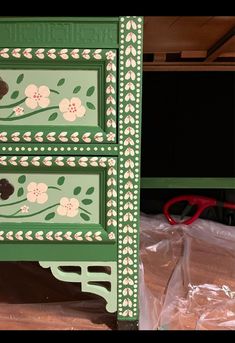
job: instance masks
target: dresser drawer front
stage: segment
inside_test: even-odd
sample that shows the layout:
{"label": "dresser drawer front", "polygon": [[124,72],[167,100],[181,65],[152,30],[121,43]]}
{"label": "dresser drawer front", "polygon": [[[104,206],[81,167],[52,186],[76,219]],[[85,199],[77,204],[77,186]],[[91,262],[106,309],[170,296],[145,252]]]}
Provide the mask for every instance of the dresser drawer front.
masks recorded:
{"label": "dresser drawer front", "polygon": [[29,48],[15,49],[0,49],[0,141],[4,142],[35,143],[108,143],[116,143],[116,51],[104,49],[33,49]]}
{"label": "dresser drawer front", "polygon": [[116,158],[98,157],[24,156],[0,156],[0,163],[1,167],[0,180],[0,241],[5,242],[15,241],[20,242],[32,241],[43,242],[78,242],[83,243],[100,242],[115,243],[117,219],[117,187],[116,174],[117,162]]}

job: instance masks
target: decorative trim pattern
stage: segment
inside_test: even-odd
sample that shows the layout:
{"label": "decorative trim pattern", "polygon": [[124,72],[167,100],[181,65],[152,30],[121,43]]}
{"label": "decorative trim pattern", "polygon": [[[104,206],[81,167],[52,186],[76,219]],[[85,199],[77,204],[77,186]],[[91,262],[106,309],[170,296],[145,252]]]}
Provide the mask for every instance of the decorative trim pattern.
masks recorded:
{"label": "decorative trim pattern", "polygon": [[81,153],[79,154],[94,155],[118,155],[118,146],[114,144],[107,146],[89,144],[88,146],[80,144],[79,145],[71,144],[66,144],[66,146],[58,144],[52,145],[51,143],[50,145],[30,144],[30,146],[23,144],[12,145],[8,146],[8,144],[4,145],[0,144],[0,153],[7,154],[5,153],[11,154],[15,154],[20,155],[23,153],[27,153],[35,155],[41,152],[45,153],[54,154],[58,154],[58,152],[65,154],[73,152],[76,154]]}
{"label": "decorative trim pattern", "polygon": [[[116,312],[117,308],[117,262],[92,262],[88,261],[84,262],[74,262],[39,262],[40,266],[44,268],[50,268],[53,275],[59,280],[67,282],[80,282],[82,292],[87,292],[96,294],[104,298],[107,302],[106,309],[107,311],[112,313]],[[88,267],[106,267],[110,268],[111,272],[110,274],[104,272],[100,273],[94,272],[89,271]],[[64,266],[81,267],[81,274],[75,271],[69,272],[63,271],[62,267],[66,267]],[[108,290],[98,282],[109,282],[111,286],[111,290]]]}
{"label": "decorative trim pattern", "polygon": [[134,16],[132,17],[120,17],[120,69],[119,74],[120,78],[120,98],[119,133],[120,153],[119,176],[119,205],[118,254],[118,320],[138,320],[138,272],[139,264],[138,253],[139,221],[139,198],[140,176],[140,137],[141,129],[140,125],[141,111],[141,87],[142,65],[142,46],[143,24],[143,18]]}
{"label": "decorative trim pattern", "polygon": [[111,143],[115,143],[116,139],[116,54],[116,50],[98,49],[50,49],[38,48],[34,49],[30,48],[4,48],[0,50],[0,61],[3,60],[16,63],[16,61],[21,59],[27,62],[44,62],[62,60],[65,64],[72,61],[78,63],[83,62],[105,62],[104,84],[105,104],[105,127],[104,132],[99,126],[90,128],[90,131],[86,126],[79,128],[79,131],[72,129],[59,132],[51,131],[47,128],[43,128],[38,131],[28,129],[26,132],[15,131],[14,127],[10,126],[2,126],[6,129],[0,133],[0,142],[33,142],[46,143],[60,142],[65,143],[69,142],[74,143],[84,143],[88,144],[93,142],[98,143],[108,142]]}
{"label": "decorative trim pattern", "polygon": [[6,231],[0,230],[0,241],[36,241],[65,242],[96,242],[112,240],[115,241],[115,234],[111,231],[108,235],[104,230],[95,232],[90,230],[82,230],[77,231],[72,229],[69,231],[64,230],[56,231],[42,230],[36,231],[28,230],[22,229],[24,230],[12,230]]}
{"label": "decorative trim pattern", "polygon": [[[13,240],[13,239],[21,241],[26,240],[31,240],[31,235],[33,240],[60,240],[69,241],[73,240],[82,241],[104,241],[115,242],[116,238],[117,222],[117,159],[114,157],[92,157],[82,156],[84,157],[66,156],[0,156],[0,165],[4,173],[10,172],[16,168],[28,168],[32,169],[39,168],[40,172],[48,169],[49,168],[57,168],[71,167],[76,174],[76,168],[85,168],[89,167],[100,168],[106,168],[106,184],[104,185],[106,192],[106,206],[105,210],[106,216],[106,221],[105,230],[101,230],[91,231],[92,225],[89,225],[89,229],[85,230],[82,223],[80,227],[81,228],[73,230],[74,232],[64,229],[51,231],[52,224],[48,224],[48,230],[40,230],[32,235],[29,230],[21,229],[18,228],[9,230],[10,223],[6,223],[6,229],[2,230],[4,225],[0,223],[0,240],[8,239]],[[47,228],[45,223],[40,226]],[[36,235],[37,232],[38,238]]]}

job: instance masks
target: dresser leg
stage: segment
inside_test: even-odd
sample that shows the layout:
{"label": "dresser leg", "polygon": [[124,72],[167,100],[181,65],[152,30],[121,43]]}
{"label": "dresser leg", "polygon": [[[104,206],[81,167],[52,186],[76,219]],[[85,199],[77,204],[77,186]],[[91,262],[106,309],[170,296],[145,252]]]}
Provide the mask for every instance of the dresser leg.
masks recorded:
{"label": "dresser leg", "polygon": [[139,322],[137,321],[132,321],[118,320],[117,323],[117,329],[121,331],[129,331],[138,330],[139,328]]}

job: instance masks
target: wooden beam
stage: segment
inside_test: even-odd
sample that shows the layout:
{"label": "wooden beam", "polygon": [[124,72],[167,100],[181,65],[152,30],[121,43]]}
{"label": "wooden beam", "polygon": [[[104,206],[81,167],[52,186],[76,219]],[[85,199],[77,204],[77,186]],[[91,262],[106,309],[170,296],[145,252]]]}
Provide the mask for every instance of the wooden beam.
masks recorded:
{"label": "wooden beam", "polygon": [[154,62],[165,62],[166,58],[166,53],[164,52],[156,52],[158,53],[154,53]]}
{"label": "wooden beam", "polygon": [[207,59],[204,61],[209,62],[213,61],[223,53],[226,52],[226,49],[231,46],[235,46],[235,28],[234,28],[231,30],[225,35],[208,50]]}
{"label": "wooden beam", "polygon": [[143,68],[143,70],[147,72],[148,71],[235,71],[235,63],[233,62],[225,62],[203,63],[186,63],[180,62],[182,63],[164,63],[158,64],[148,63],[144,63]]}
{"label": "wooden beam", "polygon": [[182,51],[181,54],[181,58],[206,58],[207,54],[207,51],[206,50],[192,51],[188,50],[190,51]]}

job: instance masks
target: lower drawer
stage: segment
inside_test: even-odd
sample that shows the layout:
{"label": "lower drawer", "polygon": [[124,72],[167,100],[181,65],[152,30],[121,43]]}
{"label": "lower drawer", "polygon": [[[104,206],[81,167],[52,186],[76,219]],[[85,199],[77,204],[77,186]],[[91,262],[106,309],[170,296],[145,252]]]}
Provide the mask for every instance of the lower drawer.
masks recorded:
{"label": "lower drawer", "polygon": [[44,242],[100,243],[115,243],[116,238],[117,218],[117,161],[116,157],[54,156],[0,156],[0,242],[7,242]]}

